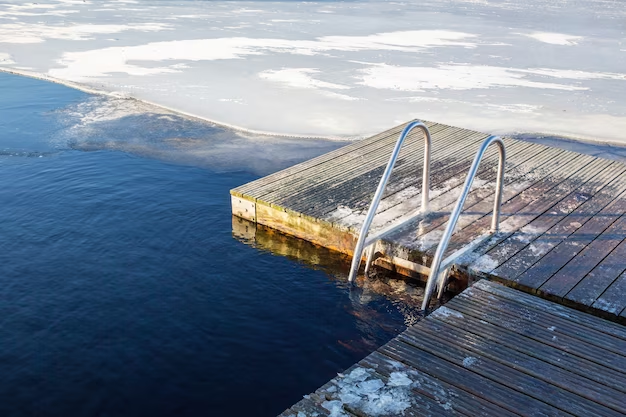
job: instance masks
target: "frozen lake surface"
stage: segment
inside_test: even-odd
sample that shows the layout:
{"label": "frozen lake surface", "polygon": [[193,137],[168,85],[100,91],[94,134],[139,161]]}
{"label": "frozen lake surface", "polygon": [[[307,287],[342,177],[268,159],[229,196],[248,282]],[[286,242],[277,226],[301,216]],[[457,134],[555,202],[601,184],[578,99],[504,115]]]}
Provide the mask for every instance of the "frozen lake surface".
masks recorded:
{"label": "frozen lake surface", "polygon": [[246,2],[115,0],[103,1],[46,0],[35,3],[11,0],[0,3],[0,66],[138,98],[212,120],[252,130],[295,135],[354,136],[375,133],[415,117],[496,133],[520,133],[537,132],[612,142],[625,140],[626,122],[626,8],[622,0],[542,0],[538,1],[478,0],[452,0],[344,2]]}

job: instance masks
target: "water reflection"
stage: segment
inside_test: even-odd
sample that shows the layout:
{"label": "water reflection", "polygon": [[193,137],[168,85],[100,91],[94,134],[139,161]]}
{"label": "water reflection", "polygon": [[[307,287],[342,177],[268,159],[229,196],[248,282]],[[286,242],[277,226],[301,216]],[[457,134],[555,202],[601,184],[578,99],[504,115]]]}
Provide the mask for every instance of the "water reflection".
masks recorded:
{"label": "water reflection", "polygon": [[382,297],[388,300],[403,315],[405,324],[409,326],[415,324],[422,316],[420,308],[424,293],[423,283],[406,277],[400,276],[381,268],[373,268],[371,275],[366,279],[362,274],[357,277],[355,286],[350,285],[347,280],[350,267],[350,257],[346,255],[282,233],[276,230],[232,215],[233,237],[241,242],[266,252],[292,259],[315,269],[323,270],[335,284],[349,292],[349,297],[352,303],[353,314],[367,316],[361,317],[363,322],[385,322],[380,318],[370,316],[381,314],[367,309],[369,303]]}

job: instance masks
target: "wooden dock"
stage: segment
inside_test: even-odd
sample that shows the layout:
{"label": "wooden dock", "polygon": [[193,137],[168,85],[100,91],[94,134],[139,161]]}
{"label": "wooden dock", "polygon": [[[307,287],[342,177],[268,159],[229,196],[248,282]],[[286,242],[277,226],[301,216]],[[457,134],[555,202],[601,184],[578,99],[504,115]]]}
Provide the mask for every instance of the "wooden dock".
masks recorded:
{"label": "wooden dock", "polygon": [[[529,142],[505,138],[507,156],[500,233],[455,264],[453,275],[458,281],[488,278],[597,315],[626,323],[626,164]],[[231,190],[233,214],[347,254],[352,254],[358,230],[403,125]],[[377,264],[414,276],[427,273],[438,242],[479,145],[489,135],[469,130],[426,121],[432,135],[431,197],[432,214],[427,220],[411,222],[377,244]],[[372,233],[411,215],[419,209],[423,152],[423,138],[421,132],[416,131],[408,137],[374,221]],[[486,153],[447,252],[451,254],[488,230],[493,201],[497,159],[495,147]]]}
{"label": "wooden dock", "polygon": [[424,319],[281,414],[280,417],[397,415],[410,416],[620,416],[626,415],[626,327],[482,279]]}

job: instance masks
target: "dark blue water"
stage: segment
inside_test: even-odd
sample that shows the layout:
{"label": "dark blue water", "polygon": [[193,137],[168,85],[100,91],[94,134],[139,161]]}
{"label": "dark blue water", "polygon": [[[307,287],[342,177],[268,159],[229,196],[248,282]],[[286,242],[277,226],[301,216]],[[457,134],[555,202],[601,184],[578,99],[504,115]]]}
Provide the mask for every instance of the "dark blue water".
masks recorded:
{"label": "dark blue water", "polygon": [[[257,170],[235,165],[229,170],[168,162],[162,145],[156,159],[142,156],[150,141],[137,153],[95,146],[97,137],[106,145],[120,132],[119,123],[127,123],[127,131],[151,132],[140,124],[154,127],[154,116],[117,120],[112,134],[105,123],[97,128],[74,125],[77,109],[93,98],[58,85],[0,74],[0,341],[0,416],[268,416],[277,414],[403,329],[409,306],[370,290],[350,291],[345,283],[346,262],[344,258],[302,242],[279,237],[281,247],[297,246],[295,253],[309,253],[308,260],[269,251],[272,244],[243,243],[233,237],[228,190],[258,177]],[[177,139],[185,138],[185,128],[197,139],[203,135],[228,136],[227,132],[206,124],[205,130],[180,122]],[[89,152],[75,147],[89,131]]]}

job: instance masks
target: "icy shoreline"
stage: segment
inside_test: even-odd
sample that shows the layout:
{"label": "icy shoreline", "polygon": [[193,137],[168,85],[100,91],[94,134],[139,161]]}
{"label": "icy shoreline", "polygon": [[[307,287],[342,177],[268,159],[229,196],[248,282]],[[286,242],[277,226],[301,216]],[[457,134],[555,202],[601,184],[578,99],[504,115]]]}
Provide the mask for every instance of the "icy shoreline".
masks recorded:
{"label": "icy shoreline", "polygon": [[[94,93],[131,98],[239,131],[296,138],[359,139],[415,118],[430,120],[490,133],[510,135],[535,132],[604,144],[624,144],[626,127],[626,53],[621,25],[626,12],[618,0],[563,1],[558,4],[540,0],[541,6],[497,0],[448,0],[398,3],[391,1],[325,2],[217,2],[130,0],[87,1],[57,0],[25,4],[15,0],[0,4],[0,70],[32,76]],[[581,19],[583,10],[594,19]]]}
{"label": "icy shoreline", "polygon": [[93,87],[70,81],[59,79],[46,75],[23,70],[0,67],[0,72],[37,79],[61,85],[81,91],[90,94],[128,100],[132,100],[146,104],[187,117],[207,122],[222,128],[229,129],[238,132],[251,134],[284,138],[309,139],[329,140],[336,141],[359,140],[364,138],[364,136],[343,137],[333,136],[325,136],[303,135],[284,134],[279,132],[269,132],[256,130],[234,125],[210,119],[206,117],[187,112],[158,103],[153,102],[121,93],[97,89]]}

